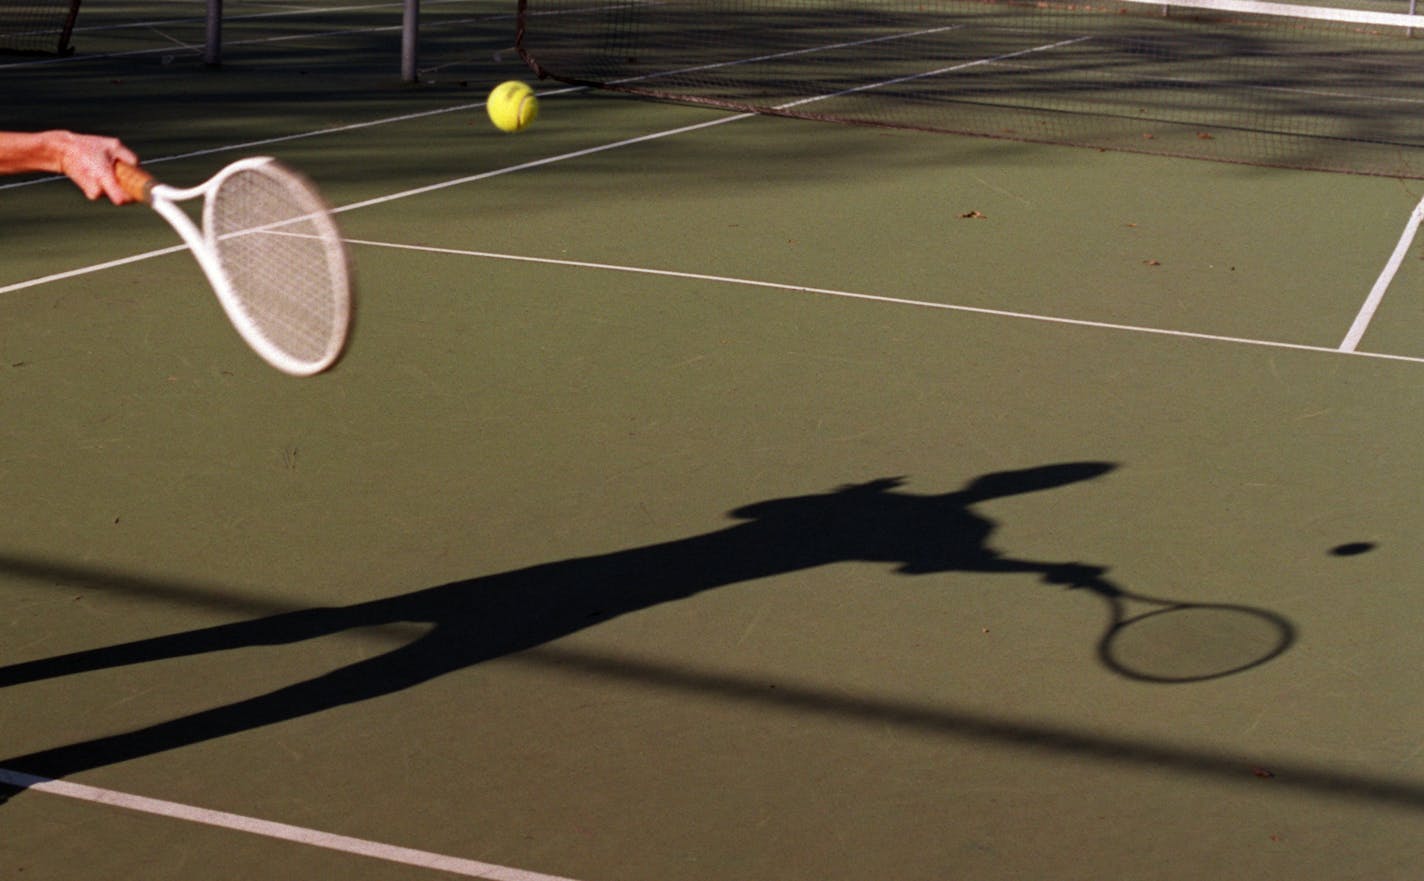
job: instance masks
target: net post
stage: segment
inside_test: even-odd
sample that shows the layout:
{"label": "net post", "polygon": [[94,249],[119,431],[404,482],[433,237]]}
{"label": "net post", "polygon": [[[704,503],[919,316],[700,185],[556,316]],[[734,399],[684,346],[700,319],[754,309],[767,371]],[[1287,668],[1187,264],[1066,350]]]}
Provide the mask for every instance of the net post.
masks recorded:
{"label": "net post", "polygon": [[207,0],[206,9],[206,32],[204,50],[204,63],[211,67],[220,66],[222,51],[222,0]]}
{"label": "net post", "polygon": [[80,7],[81,0],[72,0],[69,9],[62,26],[57,48],[57,54],[63,56],[72,55],[73,49],[70,41]]}
{"label": "net post", "polygon": [[401,53],[401,77],[403,82],[410,83],[416,82],[418,78],[417,67],[419,16],[419,0],[403,0],[403,11]]}

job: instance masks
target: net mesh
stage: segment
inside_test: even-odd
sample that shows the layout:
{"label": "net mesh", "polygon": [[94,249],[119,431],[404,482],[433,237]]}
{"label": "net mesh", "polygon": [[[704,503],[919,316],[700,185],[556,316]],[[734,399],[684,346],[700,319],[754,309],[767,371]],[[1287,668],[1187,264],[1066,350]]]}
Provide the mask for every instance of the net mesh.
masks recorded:
{"label": "net mesh", "polygon": [[21,0],[21,2],[0,2],[0,51],[11,53],[67,54],[70,50],[70,37],[81,0]]}
{"label": "net mesh", "polygon": [[521,0],[518,40],[524,58],[538,74],[570,82],[761,113],[1269,165],[1410,177],[1424,177],[1424,42],[1424,17],[1241,0],[1189,0],[1168,4],[1104,0],[1100,2],[1014,2],[1010,0],[727,0],[598,3],[582,0]]}
{"label": "net mesh", "polygon": [[344,248],[321,197],[303,177],[274,161],[243,169],[225,178],[208,200],[205,231],[234,295],[229,307],[238,310],[246,320],[235,319],[245,335],[252,333],[295,365],[326,366],[339,353],[344,343],[349,319],[349,279]]}

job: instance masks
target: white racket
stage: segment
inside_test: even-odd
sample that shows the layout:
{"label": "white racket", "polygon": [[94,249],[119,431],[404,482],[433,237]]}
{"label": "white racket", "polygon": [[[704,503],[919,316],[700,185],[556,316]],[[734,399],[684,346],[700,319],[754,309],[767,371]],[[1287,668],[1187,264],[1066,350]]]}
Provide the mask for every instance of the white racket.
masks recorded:
{"label": "white racket", "polygon": [[[268,363],[287,374],[310,377],[334,365],[345,348],[353,315],[350,265],[344,244],[328,207],[313,185],[302,175],[270,157],[254,157],[233,162],[200,186],[182,189],[159,183],[146,171],[122,162],[115,169],[126,194],[151,206],[175,229],[194,255],[233,325],[246,343]],[[201,230],[178,203],[203,197]]]}

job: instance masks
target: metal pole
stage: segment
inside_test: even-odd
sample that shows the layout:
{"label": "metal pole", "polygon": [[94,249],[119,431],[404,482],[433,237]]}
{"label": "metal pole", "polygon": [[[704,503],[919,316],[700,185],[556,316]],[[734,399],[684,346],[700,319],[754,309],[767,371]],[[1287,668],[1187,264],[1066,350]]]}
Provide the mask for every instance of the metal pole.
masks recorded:
{"label": "metal pole", "polygon": [[417,64],[419,17],[419,0],[404,0],[403,7],[401,74],[403,82],[412,83],[417,81]]}
{"label": "metal pole", "polygon": [[206,39],[204,50],[204,60],[207,65],[215,67],[221,65],[222,47],[222,0],[207,0]]}

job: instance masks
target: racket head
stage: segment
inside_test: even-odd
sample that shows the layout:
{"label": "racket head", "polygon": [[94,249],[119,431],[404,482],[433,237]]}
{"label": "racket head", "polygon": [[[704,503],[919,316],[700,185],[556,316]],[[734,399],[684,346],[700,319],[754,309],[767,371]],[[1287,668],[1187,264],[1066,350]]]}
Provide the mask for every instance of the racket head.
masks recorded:
{"label": "racket head", "polygon": [[[232,324],[247,344],[270,365],[292,376],[311,376],[331,368],[344,352],[355,314],[350,261],[341,234],[323,197],[306,177],[271,157],[252,157],[232,163],[199,188],[204,194],[201,255],[199,260]],[[180,198],[187,193],[174,190],[170,198]]]}

